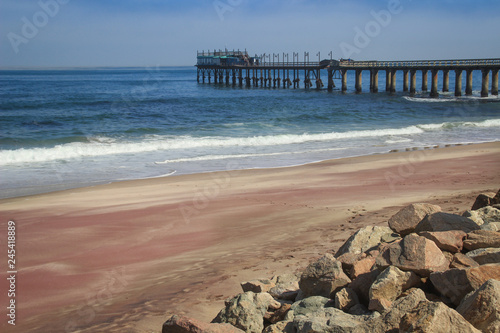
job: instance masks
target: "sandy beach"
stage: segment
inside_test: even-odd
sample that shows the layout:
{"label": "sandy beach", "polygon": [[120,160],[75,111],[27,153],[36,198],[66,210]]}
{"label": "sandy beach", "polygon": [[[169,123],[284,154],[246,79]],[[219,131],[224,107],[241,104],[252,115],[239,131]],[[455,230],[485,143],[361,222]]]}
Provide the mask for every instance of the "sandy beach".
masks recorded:
{"label": "sandy beach", "polygon": [[[2,320],[0,330],[4,332],[160,332],[162,323],[173,313],[184,314],[208,321],[216,315],[226,298],[240,292],[239,283],[249,279],[268,277],[278,273],[294,272],[306,266],[311,259],[330,251],[334,251],[358,228],[368,225],[386,225],[388,218],[408,203],[425,202],[441,205],[444,211],[460,213],[469,208],[477,194],[487,191],[497,191],[500,187],[500,142],[338,159],[287,168],[238,170],[236,165],[227,165],[228,171],[122,182],[33,196],[0,200],[1,244],[5,244],[8,220],[16,221],[17,266],[16,295],[17,312],[15,328]],[[1,269],[2,304],[6,304],[6,269]]]}

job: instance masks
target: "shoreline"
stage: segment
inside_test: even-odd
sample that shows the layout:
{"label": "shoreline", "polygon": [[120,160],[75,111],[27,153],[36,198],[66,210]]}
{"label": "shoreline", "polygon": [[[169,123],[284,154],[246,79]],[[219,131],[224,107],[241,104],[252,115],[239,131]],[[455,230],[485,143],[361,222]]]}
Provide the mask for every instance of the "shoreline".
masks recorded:
{"label": "shoreline", "polygon": [[[260,167],[237,169],[215,170],[195,172],[191,173],[179,173],[174,169],[171,173],[160,175],[141,178],[122,179],[107,181],[98,181],[87,183],[82,182],[75,186],[62,184],[43,185],[36,187],[41,189],[37,190],[33,187],[28,190],[22,191],[27,188],[7,189],[11,192],[16,194],[5,196],[0,195],[0,200],[20,198],[53,193],[70,190],[79,189],[114,184],[122,182],[139,181],[151,179],[159,179],[182,176],[214,173],[232,171],[257,170],[271,170],[275,169],[299,167],[319,163],[354,158],[383,155],[404,152],[423,151],[464,146],[488,144],[494,144],[500,141],[489,141],[485,142],[468,142],[440,145],[428,145],[420,147],[412,147],[408,148],[392,149],[385,152],[374,152],[369,154],[338,157],[339,158],[324,159],[302,163],[282,166]],[[227,165],[233,165],[237,166],[238,163],[227,162]]]}
{"label": "shoreline", "polygon": [[[385,225],[389,217],[407,203],[425,201],[442,204],[445,210],[459,212],[470,207],[471,198],[485,190],[498,190],[500,183],[500,142],[450,147],[446,149],[416,150],[331,160],[290,167],[225,171],[160,178],[127,181],[38,195],[0,200],[0,227],[4,228],[9,220],[15,220],[18,226],[19,272],[19,330],[64,330],[65,325],[73,325],[82,332],[103,331],[112,332],[158,330],[171,313],[188,314],[201,320],[210,320],[220,309],[224,299],[239,292],[239,282],[297,269],[314,257],[336,249],[354,230],[367,225]],[[3,278],[0,287],[6,288]]]}

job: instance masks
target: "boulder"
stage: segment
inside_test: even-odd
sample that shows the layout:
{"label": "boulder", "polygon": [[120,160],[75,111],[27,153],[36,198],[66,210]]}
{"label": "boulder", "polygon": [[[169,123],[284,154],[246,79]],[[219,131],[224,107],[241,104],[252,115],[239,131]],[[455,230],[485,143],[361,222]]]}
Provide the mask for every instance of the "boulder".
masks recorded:
{"label": "boulder", "polygon": [[403,317],[400,324],[400,332],[415,332],[438,333],[454,333],[458,332],[463,333],[480,333],[480,331],[475,328],[468,322],[456,311],[450,308],[443,303],[439,302],[430,302],[426,300],[420,302],[417,306]]}
{"label": "boulder", "polygon": [[400,234],[403,237],[413,232],[415,228],[422,219],[428,214],[436,213],[441,211],[441,207],[435,205],[424,203],[419,203],[415,204],[412,204],[405,207],[389,219],[388,223],[390,228],[395,232]]}
{"label": "boulder", "polygon": [[481,248],[483,249],[479,249],[471,251],[465,255],[481,265],[487,264],[491,264],[500,263],[500,248]]}
{"label": "boulder", "polygon": [[221,310],[212,323],[228,323],[249,333],[261,333],[264,328],[264,316],[269,309],[278,309],[282,306],[279,302],[275,301],[271,295],[267,293],[260,293],[246,292],[226,301],[225,308]]}
{"label": "boulder", "polygon": [[424,237],[414,234],[409,234],[402,241],[396,242],[384,249],[376,259],[376,265],[384,269],[391,265],[395,266],[404,271],[412,271],[421,276],[425,277],[429,276],[432,272],[445,270],[449,267],[449,263],[441,251],[434,242]]}
{"label": "boulder", "polygon": [[472,220],[477,224],[480,225],[497,222],[500,222],[500,209],[494,208],[496,207],[487,206],[477,210],[470,210],[465,212],[462,216],[466,217]]}
{"label": "boulder", "polygon": [[477,210],[484,207],[489,206],[500,203],[498,198],[499,196],[500,190],[496,195],[492,192],[485,193],[479,194],[474,203],[471,209],[472,210]]}
{"label": "boulder", "polygon": [[356,253],[358,254],[348,252],[343,254],[342,255],[336,256],[336,259],[342,263],[343,270],[346,272],[350,272],[351,271],[354,264],[360,260],[367,257],[365,253]]}
{"label": "boulder", "polygon": [[326,307],[333,306],[333,304],[330,299],[325,297],[319,296],[313,296],[304,299],[300,301],[293,303],[290,310],[291,319],[293,319],[293,316],[300,315],[308,316],[309,314],[317,311]]}
{"label": "boulder", "polygon": [[418,234],[434,242],[441,250],[456,253],[461,251],[463,247],[463,241],[467,234],[460,230],[453,230],[449,231],[443,231],[433,232],[425,231]]}
{"label": "boulder", "polygon": [[489,222],[491,223],[486,223],[480,226],[481,228],[481,230],[496,231],[500,231],[500,222]]}
{"label": "boulder", "polygon": [[390,228],[386,227],[378,226],[368,226],[360,229],[355,233],[342,245],[340,249],[336,252],[335,257],[339,258],[338,257],[346,253],[360,254],[372,248],[377,246],[381,243],[383,238],[391,236],[393,232]]}
{"label": "boulder", "polygon": [[430,275],[430,279],[435,289],[442,295],[448,298],[457,306],[467,294],[477,289],[489,279],[500,279],[500,264],[488,264],[475,267],[460,269],[452,269],[442,272],[435,272]]}
{"label": "boulder", "polygon": [[269,290],[269,294],[277,299],[284,300],[289,300],[294,301],[299,293],[299,282],[298,284],[299,279],[296,275],[292,274],[283,274],[275,278],[275,286]]}
{"label": "boulder", "polygon": [[377,269],[367,273],[360,275],[349,284],[348,287],[355,291],[356,295],[357,295],[360,302],[366,306],[368,306],[369,302],[369,291],[371,286],[381,272]]}
{"label": "boulder", "polygon": [[438,212],[426,216],[415,228],[415,232],[418,233],[425,231],[430,231],[432,232],[441,231],[460,230],[468,233],[474,230],[478,230],[481,228],[475,222],[465,217],[453,214],[446,213],[442,212]]}
{"label": "boulder", "polygon": [[362,259],[353,264],[353,265],[350,271],[350,279],[354,279],[363,274],[370,272],[375,264],[376,260],[376,258],[372,257],[368,257],[363,259]]}
{"label": "boulder", "polygon": [[321,333],[325,332],[338,333],[351,333],[361,324],[366,320],[366,316],[357,316],[348,314],[338,309],[329,307],[329,308],[318,309],[316,312],[311,313],[308,315],[296,315],[294,318],[292,323],[293,327],[293,332],[302,333],[315,333],[313,332]]}
{"label": "boulder", "polygon": [[347,287],[340,290],[340,291],[335,294],[335,308],[339,309],[345,312],[348,312],[350,308],[351,308],[356,305],[359,304],[359,300],[354,290],[350,288]]}
{"label": "boulder", "polygon": [[399,297],[403,291],[420,284],[420,279],[414,272],[404,272],[394,266],[390,266],[381,273],[370,287],[369,294],[370,301],[368,309],[375,311],[382,312],[386,310],[391,306],[393,301]]}
{"label": "boulder", "polygon": [[284,333],[282,332],[288,333],[292,333],[293,331],[293,325],[291,321],[282,321],[275,324],[269,326],[262,332],[265,333]]}
{"label": "boulder", "polygon": [[342,263],[337,260],[330,254],[326,254],[315,262],[309,265],[302,274],[299,283],[300,288],[304,294],[305,297],[314,296],[322,296],[330,298],[334,292],[349,284],[351,281],[342,269]]}
{"label": "boulder", "polygon": [[469,322],[478,329],[486,333],[495,333],[500,332],[500,281],[492,279],[490,279],[483,284],[480,288],[465,297],[457,309],[458,312]]}
{"label": "boulder", "polygon": [[257,280],[253,280],[241,283],[241,286],[243,290],[243,292],[246,292],[251,291],[255,293],[267,292],[276,285],[271,280],[267,279],[259,279]]}
{"label": "boulder", "polygon": [[398,332],[400,323],[404,315],[414,309],[421,301],[425,301],[426,299],[424,292],[420,289],[412,289],[410,293],[406,296],[398,299],[392,304],[391,308],[380,316],[364,323],[355,329],[354,333],[364,333],[368,332],[373,333]]}
{"label": "boulder", "polygon": [[265,321],[271,324],[275,324],[285,319],[285,317],[290,309],[292,304],[284,303],[280,308],[273,312],[269,311],[264,316]]}
{"label": "boulder", "polygon": [[212,324],[201,322],[197,320],[183,316],[174,315],[164,323],[162,329],[162,333],[243,333],[244,331],[237,328],[229,324]]}
{"label": "boulder", "polygon": [[450,264],[450,268],[463,268],[474,267],[478,267],[479,265],[476,261],[469,257],[461,253],[455,253]]}
{"label": "boulder", "polygon": [[474,250],[482,248],[500,248],[500,233],[495,231],[480,230],[476,230],[467,234],[467,238],[464,242],[465,249],[469,250]]}

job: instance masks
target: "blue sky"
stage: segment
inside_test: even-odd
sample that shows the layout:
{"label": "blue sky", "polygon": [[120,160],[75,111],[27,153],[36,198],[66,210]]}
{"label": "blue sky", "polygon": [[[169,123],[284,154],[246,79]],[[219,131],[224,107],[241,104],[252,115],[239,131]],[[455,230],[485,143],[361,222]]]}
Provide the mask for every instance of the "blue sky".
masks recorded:
{"label": "blue sky", "polygon": [[494,0],[232,0],[0,0],[0,67],[50,67],[195,65],[196,50],[219,49],[247,49],[251,54],[304,52],[309,51],[312,59],[320,51],[322,58],[329,58],[328,53],[332,50],[334,58],[348,57],[362,60],[500,58],[500,1]]}

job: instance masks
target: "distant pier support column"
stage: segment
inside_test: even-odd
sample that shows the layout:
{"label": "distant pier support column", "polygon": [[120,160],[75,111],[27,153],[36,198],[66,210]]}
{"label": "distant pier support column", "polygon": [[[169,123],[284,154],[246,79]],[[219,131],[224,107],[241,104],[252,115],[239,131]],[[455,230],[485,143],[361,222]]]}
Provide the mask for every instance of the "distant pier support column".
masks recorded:
{"label": "distant pier support column", "polygon": [[[328,70],[328,90],[331,91],[335,86],[333,79],[333,71],[330,67]],[[294,84],[295,86],[295,83]]]}
{"label": "distant pier support column", "polygon": [[342,90],[343,92],[347,91],[347,70],[343,69],[341,70],[342,82]]}
{"label": "distant pier support column", "polygon": [[422,70],[422,90],[423,92],[428,91],[428,70]]}
{"label": "distant pier support column", "polygon": [[482,70],[482,82],[481,97],[488,97],[489,95],[489,74],[490,70]]}
{"label": "distant pier support column", "polygon": [[386,70],[386,92],[390,92],[391,86],[391,79],[392,77],[391,70]]}
{"label": "distant pier support column", "polygon": [[431,71],[432,75],[432,80],[431,91],[430,96],[434,98],[439,96],[438,89],[438,70],[434,69]]}
{"label": "distant pier support column", "polygon": [[499,69],[496,69],[492,70],[492,87],[491,94],[494,95],[498,96],[498,75]]}
{"label": "distant pier support column", "polygon": [[395,93],[396,91],[396,76],[397,70],[392,70],[391,73],[391,86],[390,91],[391,93]]}
{"label": "distant pier support column", "polygon": [[408,70],[404,70],[403,73],[404,74],[403,81],[403,91],[406,92],[409,90],[409,81],[408,72],[409,72]]}
{"label": "distant pier support column", "polygon": [[449,92],[449,70],[443,70],[443,87],[442,91],[445,92]]}
{"label": "distant pier support column", "polygon": [[357,93],[361,93],[362,91],[362,70],[358,69],[357,68],[355,76],[356,75],[355,89]]}
{"label": "distant pier support column", "polygon": [[239,69],[239,86],[242,87],[243,85],[243,76],[242,69]]}
{"label": "distant pier support column", "polygon": [[410,70],[410,94],[413,95],[416,93],[416,70]]}
{"label": "distant pier support column", "polygon": [[472,95],[473,89],[473,70],[469,69],[466,72],[466,95]]}
{"label": "distant pier support column", "polygon": [[371,70],[370,71],[370,91],[374,93],[378,93],[378,71],[377,69],[373,69]]}
{"label": "distant pier support column", "polygon": [[455,96],[458,97],[462,96],[462,74],[463,70],[455,70]]}

